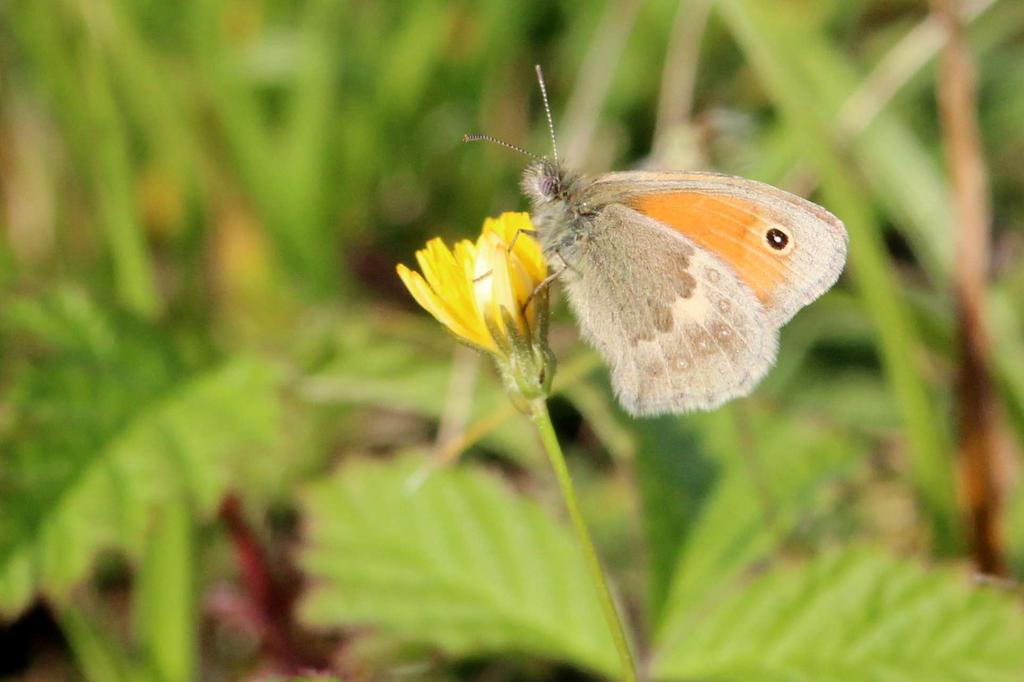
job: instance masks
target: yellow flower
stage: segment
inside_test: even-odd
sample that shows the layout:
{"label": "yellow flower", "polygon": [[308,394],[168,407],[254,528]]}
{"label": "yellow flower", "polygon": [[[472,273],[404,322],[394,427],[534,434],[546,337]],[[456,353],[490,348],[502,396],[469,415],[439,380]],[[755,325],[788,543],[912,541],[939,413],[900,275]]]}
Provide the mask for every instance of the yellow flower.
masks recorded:
{"label": "yellow flower", "polygon": [[487,219],[476,242],[463,240],[450,249],[438,238],[431,239],[416,255],[421,272],[414,271],[402,264],[397,265],[397,273],[418,303],[461,340],[494,356],[510,393],[516,398],[532,399],[547,394],[554,371],[554,359],[547,345],[547,290],[540,286],[547,276],[548,269],[537,241],[529,235],[534,229],[527,213],[505,213],[496,219]]}
{"label": "yellow flower", "polygon": [[463,239],[451,250],[438,238],[431,239],[416,255],[422,274],[401,264],[397,266],[398,275],[419,304],[463,341],[492,353],[504,353],[509,335],[506,318],[513,322],[519,334],[530,338],[537,321],[538,301],[531,296],[547,275],[547,266],[537,242],[530,234],[534,229],[527,213],[504,213],[498,219],[486,218],[481,234],[475,243]]}

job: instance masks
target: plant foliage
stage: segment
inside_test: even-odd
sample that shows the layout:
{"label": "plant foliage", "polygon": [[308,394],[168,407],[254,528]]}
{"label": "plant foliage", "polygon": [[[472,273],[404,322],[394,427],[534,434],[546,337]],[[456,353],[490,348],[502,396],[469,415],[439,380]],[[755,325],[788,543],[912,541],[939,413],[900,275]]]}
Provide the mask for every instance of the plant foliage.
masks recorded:
{"label": "plant foliage", "polygon": [[[402,641],[434,644],[459,657],[489,652],[520,652],[568,662],[607,674],[616,670],[604,628],[574,547],[562,526],[534,504],[516,497],[489,475],[469,469],[438,471],[420,489],[410,490],[416,459],[388,462],[350,462],[332,479],[316,484],[306,496],[307,544],[302,563],[314,581],[301,609],[307,622],[320,626],[374,626],[380,634]],[[854,548],[830,552],[809,562],[782,562],[767,572],[748,562],[743,571],[723,571],[720,584],[704,584],[711,597],[697,600],[685,593],[668,597],[665,619],[652,648],[650,669],[658,680],[714,679],[842,682],[871,679],[999,682],[1013,680],[1024,664],[1024,613],[996,589],[972,587],[961,573],[927,569],[876,550]],[[746,558],[762,556],[764,541],[749,533],[729,542]]]}
{"label": "plant foliage", "polygon": [[409,489],[416,473],[416,457],[388,463],[357,461],[347,464],[336,476],[312,486],[305,498],[307,545],[301,561],[314,583],[304,600],[302,614],[308,623],[320,626],[373,625],[381,631],[404,640],[434,644],[457,655],[510,651],[564,660],[607,674],[619,670],[613,647],[580,555],[568,531],[537,505],[515,495],[492,476],[473,470],[446,470],[435,472],[416,490]]}
{"label": "plant foliage", "polygon": [[232,361],[194,372],[185,371],[181,359],[157,337],[130,323],[118,323],[103,315],[80,296],[69,294],[38,302],[20,301],[8,307],[7,324],[26,334],[23,340],[37,344],[41,357],[18,377],[7,397],[17,409],[18,426],[0,478],[4,493],[0,501],[0,613],[17,614],[38,592],[60,602],[87,575],[99,551],[113,548],[135,558],[141,554],[156,511],[168,501],[188,499],[199,514],[209,514],[216,506],[246,448],[267,442],[276,429],[275,379],[268,367],[252,357],[240,356]]}
{"label": "plant foliage", "polygon": [[874,551],[856,548],[828,553],[804,565],[781,565],[736,587],[716,603],[688,613],[660,635],[652,668],[658,680],[720,679],[738,682],[783,681],[849,682],[869,680],[956,682],[994,682],[1019,680],[1024,664],[1024,618],[1018,605],[998,590],[971,587],[963,574],[926,569],[909,562],[896,560]]}

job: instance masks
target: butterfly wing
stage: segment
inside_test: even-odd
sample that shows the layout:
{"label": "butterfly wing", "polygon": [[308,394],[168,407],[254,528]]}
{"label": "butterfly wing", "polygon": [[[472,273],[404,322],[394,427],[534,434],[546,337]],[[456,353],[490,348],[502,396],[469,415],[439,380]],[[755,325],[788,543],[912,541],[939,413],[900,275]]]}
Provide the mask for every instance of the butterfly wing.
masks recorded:
{"label": "butterfly wing", "polygon": [[667,229],[655,220],[624,204],[609,204],[598,213],[569,257],[564,281],[584,336],[604,355],[610,367],[613,386],[622,405],[636,416],[714,408],[731,398],[748,394],[774,361],[778,335],[759,299],[725,262],[679,231]]}
{"label": "butterfly wing", "polygon": [[707,172],[623,172],[603,175],[587,187],[578,201],[599,211],[610,205],[621,204],[684,236],[700,249],[715,254],[751,290],[763,306],[772,325],[778,328],[790,319],[798,310],[818,297],[835,283],[845,264],[848,238],[843,223],[826,210],[807,200],[769,185],[739,177]]}

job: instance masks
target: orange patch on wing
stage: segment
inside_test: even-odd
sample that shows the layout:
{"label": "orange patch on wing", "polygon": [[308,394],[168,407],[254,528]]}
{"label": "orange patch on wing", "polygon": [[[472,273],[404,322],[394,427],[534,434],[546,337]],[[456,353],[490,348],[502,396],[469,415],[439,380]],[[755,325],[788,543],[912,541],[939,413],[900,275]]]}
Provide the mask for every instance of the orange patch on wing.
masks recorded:
{"label": "orange patch on wing", "polygon": [[760,215],[756,204],[736,197],[710,195],[694,192],[670,192],[638,195],[626,202],[634,209],[681,233],[702,247],[712,252],[732,268],[762,302],[768,301],[776,287],[785,279],[787,271],[781,257],[768,251],[764,244],[767,221]]}

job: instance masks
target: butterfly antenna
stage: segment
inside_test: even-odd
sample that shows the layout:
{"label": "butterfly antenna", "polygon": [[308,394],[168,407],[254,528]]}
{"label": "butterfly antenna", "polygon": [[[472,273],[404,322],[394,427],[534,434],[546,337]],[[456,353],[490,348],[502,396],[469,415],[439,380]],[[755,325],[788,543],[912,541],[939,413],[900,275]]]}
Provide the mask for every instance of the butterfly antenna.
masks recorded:
{"label": "butterfly antenna", "polygon": [[558,163],[558,155],[555,132],[546,86],[541,66],[537,63],[535,66],[536,73],[542,96],[546,116],[551,139],[554,161]]}
{"label": "butterfly antenna", "polygon": [[515,145],[493,137],[489,135],[479,134],[467,134],[462,137],[463,142],[485,141],[490,142],[525,155],[537,160],[542,160],[542,157],[532,153],[519,146]]}

